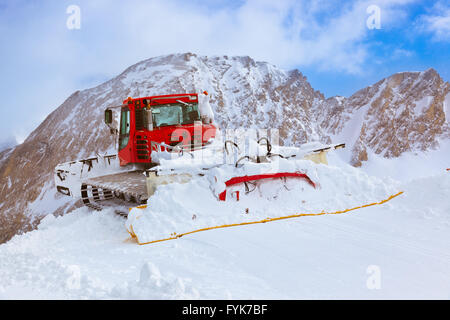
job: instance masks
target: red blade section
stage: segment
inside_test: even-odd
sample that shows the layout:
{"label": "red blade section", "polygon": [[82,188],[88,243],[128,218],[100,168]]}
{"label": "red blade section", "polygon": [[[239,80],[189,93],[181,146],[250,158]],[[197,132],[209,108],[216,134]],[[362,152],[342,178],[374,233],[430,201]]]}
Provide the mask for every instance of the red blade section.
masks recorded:
{"label": "red blade section", "polygon": [[[234,177],[229,180],[225,182],[226,188],[227,187],[241,183],[266,179],[272,179],[286,177],[291,177],[302,178],[304,179],[315,188],[316,186],[314,182],[305,174],[300,172],[281,172],[277,173],[261,174],[247,176]],[[223,192],[219,194],[219,200],[224,201],[226,200],[226,189]]]}

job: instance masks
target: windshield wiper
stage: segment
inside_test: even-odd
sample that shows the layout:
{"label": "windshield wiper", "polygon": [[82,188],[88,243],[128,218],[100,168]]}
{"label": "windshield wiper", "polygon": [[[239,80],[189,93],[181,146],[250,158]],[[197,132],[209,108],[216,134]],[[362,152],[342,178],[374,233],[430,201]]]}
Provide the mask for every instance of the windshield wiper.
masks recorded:
{"label": "windshield wiper", "polygon": [[191,104],[189,104],[180,100],[175,100],[178,102],[187,106],[191,106]]}
{"label": "windshield wiper", "polygon": [[178,124],[173,124],[163,123],[157,126],[158,127],[163,127],[176,125]]}

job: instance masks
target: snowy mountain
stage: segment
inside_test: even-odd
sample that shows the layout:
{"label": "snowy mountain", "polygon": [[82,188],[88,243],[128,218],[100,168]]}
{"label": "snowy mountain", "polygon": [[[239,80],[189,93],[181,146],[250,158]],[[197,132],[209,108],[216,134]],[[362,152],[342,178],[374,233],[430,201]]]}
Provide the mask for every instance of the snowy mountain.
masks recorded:
{"label": "snowy mountain", "polygon": [[363,161],[368,161],[368,150],[387,158],[397,157],[406,152],[416,151],[420,152],[432,149],[438,149],[440,140],[450,140],[450,129],[449,125],[450,111],[450,83],[443,81],[437,72],[433,69],[429,69],[423,72],[409,72],[397,73],[355,93],[350,98],[340,97],[335,97],[327,99],[316,114],[321,127],[335,139],[346,141],[351,148],[350,160],[353,165],[361,166]]}
{"label": "snowy mountain", "polygon": [[199,92],[205,90],[209,91],[216,122],[222,128],[279,128],[281,142],[287,145],[299,145],[305,142],[314,141],[345,143],[350,151],[349,159],[355,166],[367,159],[367,149],[387,157],[396,157],[409,150],[424,150],[437,147],[440,139],[449,139],[448,119],[450,104],[450,84],[442,80],[434,70],[396,74],[356,93],[349,98],[335,97],[327,99],[318,91],[314,90],[299,70],[285,71],[265,62],[258,62],[249,57],[232,57],[222,56],[208,57],[187,53],[156,57],[135,64],[116,77],[96,87],[75,92],[42,122],[21,145],[0,154],[0,243],[6,241],[18,232],[32,229],[38,224],[40,219],[49,213],[62,214],[80,206],[76,202],[56,194],[53,181],[53,170],[56,164],[95,155],[114,152],[114,141],[103,122],[103,112],[106,107],[121,104],[124,98],[184,92]]}

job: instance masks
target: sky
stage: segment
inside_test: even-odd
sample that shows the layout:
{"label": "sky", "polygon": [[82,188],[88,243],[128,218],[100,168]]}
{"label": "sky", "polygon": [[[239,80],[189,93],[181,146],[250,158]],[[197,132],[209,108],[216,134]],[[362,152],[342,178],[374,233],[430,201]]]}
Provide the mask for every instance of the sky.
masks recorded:
{"label": "sky", "polygon": [[407,0],[367,0],[343,1],[321,0],[304,1],[300,0],[232,0],[157,0],[153,1],[85,0],[54,1],[50,0],[0,0],[0,70],[1,116],[0,141],[14,139],[20,143],[54,110],[73,92],[96,86],[116,76],[129,66],[144,59],[165,54],[191,52],[202,55],[245,55],[259,61],[265,61],[286,70],[297,69],[303,73],[314,88],[321,91],[327,97],[338,95],[349,96],[358,90],[394,73],[405,71],[422,71],[431,67],[437,70],[444,80],[450,81],[450,2],[442,0],[433,1]]}

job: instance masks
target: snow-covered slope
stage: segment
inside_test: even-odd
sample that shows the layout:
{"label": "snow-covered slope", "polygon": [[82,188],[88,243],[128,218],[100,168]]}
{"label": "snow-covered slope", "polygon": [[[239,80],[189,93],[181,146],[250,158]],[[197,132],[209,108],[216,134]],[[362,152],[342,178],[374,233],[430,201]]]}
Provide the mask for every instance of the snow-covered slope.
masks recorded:
{"label": "snow-covered slope", "polygon": [[[0,298],[7,299],[226,299],[315,299],[319,298],[330,299],[448,299],[450,284],[450,254],[448,248],[450,229],[450,174],[445,173],[402,183],[371,177],[331,156],[331,167],[310,165],[309,172],[315,171],[322,184],[322,189],[305,191],[306,199],[294,189],[290,189],[299,197],[290,196],[284,206],[266,205],[266,212],[258,212],[262,207],[257,196],[242,204],[251,210],[246,214],[240,204],[230,202],[226,205],[213,200],[213,194],[199,185],[174,184],[162,187],[149,201],[154,204],[144,215],[159,214],[164,221],[176,230],[180,217],[191,217],[194,206],[199,218],[209,210],[215,210],[216,215],[237,214],[255,216],[294,213],[287,207],[297,204],[298,213],[342,208],[382,200],[388,193],[403,190],[403,194],[384,204],[342,214],[304,217],[261,224],[214,230],[188,235],[176,240],[140,246],[127,233],[124,219],[110,211],[94,212],[81,208],[61,217],[47,216],[36,230],[14,238],[0,247]],[[185,190],[193,188],[202,194],[203,204],[193,205],[192,193]],[[154,231],[155,226],[150,225],[148,231]]]}

